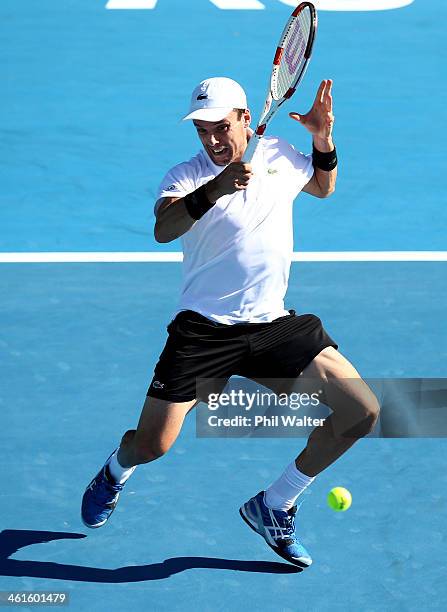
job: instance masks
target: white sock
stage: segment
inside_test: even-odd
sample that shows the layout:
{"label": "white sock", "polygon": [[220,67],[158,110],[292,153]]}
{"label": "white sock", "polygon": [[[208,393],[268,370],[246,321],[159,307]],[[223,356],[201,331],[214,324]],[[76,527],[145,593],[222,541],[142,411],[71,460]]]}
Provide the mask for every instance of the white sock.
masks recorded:
{"label": "white sock", "polygon": [[128,468],[122,467],[118,461],[117,456],[117,451],[115,451],[111,457],[108,463],[110,472],[115,481],[120,484],[124,484],[136,468],[136,465]]}
{"label": "white sock", "polygon": [[264,500],[266,505],[273,509],[287,511],[294,506],[295,502],[298,497],[313,481],[316,477],[310,477],[304,474],[297,469],[294,460],[279,478],[266,489]]}

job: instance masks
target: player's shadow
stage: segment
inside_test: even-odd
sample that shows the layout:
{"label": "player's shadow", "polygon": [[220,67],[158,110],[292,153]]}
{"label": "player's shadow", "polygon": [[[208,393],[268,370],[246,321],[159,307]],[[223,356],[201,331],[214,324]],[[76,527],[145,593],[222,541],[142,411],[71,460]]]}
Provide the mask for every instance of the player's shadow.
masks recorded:
{"label": "player's shadow", "polygon": [[125,567],[114,569],[106,569],[48,562],[15,560],[8,558],[17,551],[30,545],[65,539],[78,539],[85,538],[86,534],[60,532],[21,530],[5,530],[0,533],[0,575],[9,576],[21,576],[89,582],[108,583],[134,582],[166,579],[173,575],[186,570],[198,568],[230,570],[259,573],[286,574],[301,572],[301,568],[279,562],[243,561],[239,560],[205,557],[178,557],[167,559],[163,562],[146,565]]}

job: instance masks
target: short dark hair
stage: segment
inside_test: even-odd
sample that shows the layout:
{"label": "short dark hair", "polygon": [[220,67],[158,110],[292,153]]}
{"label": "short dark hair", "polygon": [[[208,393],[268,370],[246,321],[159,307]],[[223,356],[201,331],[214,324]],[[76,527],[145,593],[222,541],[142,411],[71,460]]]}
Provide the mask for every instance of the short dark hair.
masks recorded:
{"label": "short dark hair", "polygon": [[239,121],[241,120],[244,113],[246,109],[244,109],[234,108],[233,110],[237,112],[237,120]]}

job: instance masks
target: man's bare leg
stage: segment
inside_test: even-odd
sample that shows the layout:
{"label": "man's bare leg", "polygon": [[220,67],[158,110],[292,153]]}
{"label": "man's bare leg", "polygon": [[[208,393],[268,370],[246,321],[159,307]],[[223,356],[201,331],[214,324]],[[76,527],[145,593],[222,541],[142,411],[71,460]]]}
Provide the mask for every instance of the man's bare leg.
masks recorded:
{"label": "man's bare leg", "polygon": [[333,412],[325,421],[323,426],[316,428],[309,437],[306,447],[275,482],[240,507],[241,516],[248,525],[264,538],[269,545],[281,556],[301,567],[308,567],[312,562],[310,554],[297,537],[294,520],[297,510],[295,503],[297,498],[313,480],[315,476],[331,464],[352,446],[356,440],[371,431],[378,417],[379,407],[376,398],[355,369],[345,358],[332,347],[328,347],[321,352],[303,372],[297,383],[300,391],[313,392],[321,386],[325,391],[327,403]]}
{"label": "man's bare leg", "polygon": [[321,380],[328,391],[328,405],[333,412],[326,420],[323,426],[316,428],[311,434],[304,450],[300,453],[295,462],[297,469],[307,476],[315,476],[329,466],[344,453],[360,438],[366,435],[373,429],[379,414],[379,407],[376,397],[350,362],[331,346],[321,352],[305,369],[301,375],[303,379],[314,379]]}
{"label": "man's bare leg", "polygon": [[119,464],[123,467],[128,467],[150,462],[164,455],[171,447],[175,441],[182,427],[186,414],[196,405],[196,400],[178,403],[147,397],[141,413],[138,425],[136,430],[129,430],[123,435],[117,457]]}
{"label": "man's bare leg", "polygon": [[270,508],[286,511],[293,507],[296,500],[312,482],[316,475],[325,469],[344,453],[360,438],[368,434],[373,428],[378,417],[379,407],[375,396],[356,370],[334,347],[327,347],[305,369],[295,382],[294,390],[305,392],[309,395],[317,392],[322,403],[326,404],[332,411],[331,415],[325,419],[324,424],[315,428],[309,437],[306,447],[293,462],[288,465],[282,475],[266,489],[266,503]]}
{"label": "man's bare leg", "polygon": [[151,462],[166,453],[175,441],[181,429],[185,416],[196,404],[195,400],[187,402],[175,403],[148,397],[145,402],[136,430],[129,430],[123,436],[117,457],[114,453],[87,487],[84,493],[81,506],[81,514],[84,524],[91,528],[98,528],[106,523],[116,507],[120,494],[125,482],[132,472],[135,465]]}

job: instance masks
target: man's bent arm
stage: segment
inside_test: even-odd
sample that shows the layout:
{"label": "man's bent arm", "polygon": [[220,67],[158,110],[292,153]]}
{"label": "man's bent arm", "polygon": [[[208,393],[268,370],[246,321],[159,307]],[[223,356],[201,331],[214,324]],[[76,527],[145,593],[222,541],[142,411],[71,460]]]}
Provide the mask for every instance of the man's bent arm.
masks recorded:
{"label": "man's bent arm", "polygon": [[154,236],[157,242],[162,243],[167,243],[179,237],[189,230],[195,222],[187,213],[183,198],[166,197],[159,200],[160,203],[157,211],[154,229]]}
{"label": "man's bent arm", "polygon": [[[160,203],[158,207],[154,229],[154,235],[157,242],[162,243],[168,243],[178,238],[188,231],[194,224],[197,220],[190,216],[186,207],[185,198],[166,197],[159,200]],[[215,203],[219,196],[213,188],[214,184],[213,180],[206,184],[205,193],[210,203]]]}
{"label": "man's bent arm", "polygon": [[195,221],[202,217],[216,202],[221,196],[233,194],[238,191],[245,190],[252,175],[250,164],[239,162],[232,162],[216,177],[190,194],[182,198],[166,197],[161,199],[156,215],[156,221],[154,229],[154,235],[157,242],[164,243],[171,242],[185,233],[194,225]]}

